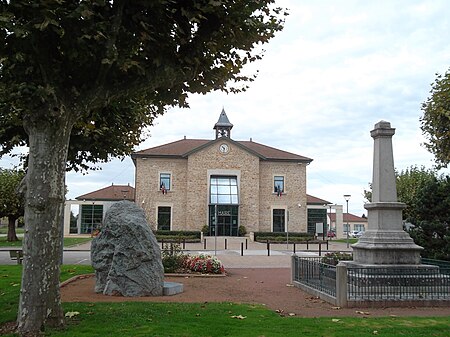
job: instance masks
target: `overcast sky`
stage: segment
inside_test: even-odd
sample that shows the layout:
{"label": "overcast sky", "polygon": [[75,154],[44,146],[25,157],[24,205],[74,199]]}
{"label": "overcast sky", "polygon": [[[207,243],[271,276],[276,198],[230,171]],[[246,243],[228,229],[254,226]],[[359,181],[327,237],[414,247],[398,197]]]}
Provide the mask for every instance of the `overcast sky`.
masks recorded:
{"label": "overcast sky", "polygon": [[[373,139],[369,136],[374,124],[381,120],[389,121],[396,130],[393,141],[395,167],[401,170],[414,165],[433,166],[433,157],[421,145],[424,141],[420,128],[421,105],[427,98],[436,73],[443,73],[450,68],[450,45],[448,41],[450,29],[449,4],[447,0],[439,1],[387,0],[383,1],[319,0],[310,1],[284,0],[276,3],[289,9],[285,27],[265,48],[266,52],[263,60],[251,66],[247,71],[259,70],[259,76],[247,92],[236,94],[211,93],[189,97],[190,109],[171,109],[148,130],[149,138],[139,146],[139,150],[178,140],[184,137],[190,138],[213,139],[215,134],[213,128],[223,107],[234,126],[231,135],[234,140],[250,140],[312,158],[313,162],[307,168],[307,193],[334,203],[345,205],[344,194],[350,194],[349,211],[357,215],[365,214],[363,194],[372,178]],[[86,175],[67,173],[68,199],[114,184],[134,184],[134,165],[129,157],[122,161],[116,160],[102,166],[103,170],[90,172]],[[5,156],[0,162],[0,166],[10,168],[12,160]]]}

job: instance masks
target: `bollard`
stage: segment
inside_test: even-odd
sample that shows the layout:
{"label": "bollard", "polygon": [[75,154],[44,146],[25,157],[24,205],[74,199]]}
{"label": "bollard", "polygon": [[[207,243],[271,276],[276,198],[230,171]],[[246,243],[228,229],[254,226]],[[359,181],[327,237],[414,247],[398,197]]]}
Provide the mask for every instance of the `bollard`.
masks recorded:
{"label": "bollard", "polygon": [[293,246],[293,253],[296,254],[296,244],[294,241]]}
{"label": "bollard", "polygon": [[270,256],[270,244],[268,240],[267,241],[267,256]]}
{"label": "bollard", "polygon": [[246,239],[245,242],[245,248],[247,251],[248,247],[248,239]]}
{"label": "bollard", "polygon": [[186,243],[186,239],[184,237],[183,239],[183,250],[185,250]]}
{"label": "bollard", "polygon": [[224,242],[224,249],[227,250],[227,240],[225,237]]}
{"label": "bollard", "polygon": [[204,248],[206,251],[206,237],[204,240]]}
{"label": "bollard", "polygon": [[329,240],[327,240],[326,243],[326,248],[328,252],[329,249]]}
{"label": "bollard", "polygon": [[309,250],[309,240],[306,240],[306,249]]}
{"label": "bollard", "polygon": [[243,254],[244,248],[243,250],[244,245],[242,241],[241,243],[241,256],[243,256]]}
{"label": "bollard", "polygon": [[321,244],[323,243],[319,242],[319,256],[321,256]]}

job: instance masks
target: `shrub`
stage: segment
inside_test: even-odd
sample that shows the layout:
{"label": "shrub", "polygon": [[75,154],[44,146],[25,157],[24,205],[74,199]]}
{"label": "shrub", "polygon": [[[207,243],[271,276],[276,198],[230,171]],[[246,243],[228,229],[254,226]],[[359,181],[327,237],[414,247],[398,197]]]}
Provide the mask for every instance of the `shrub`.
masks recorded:
{"label": "shrub", "polygon": [[158,231],[154,231],[155,236],[158,241],[163,241],[161,240],[167,241],[180,242],[184,240],[188,242],[200,242],[201,232],[199,231],[174,231],[160,230],[156,230]]}
{"label": "shrub", "polygon": [[206,236],[210,235],[209,234],[209,227],[208,225],[204,225],[202,228],[201,232]]}
{"label": "shrub", "polygon": [[[254,235],[254,240],[260,242],[266,242],[267,240],[270,242],[286,242],[286,233],[284,232],[255,232]],[[289,242],[303,242],[308,240],[312,240],[314,239],[313,235],[307,233],[293,232],[289,232]]]}
{"label": "shrub", "polygon": [[185,260],[187,256],[183,254],[181,249],[178,244],[164,244],[161,251],[162,257],[162,261],[164,268],[164,272],[169,273],[173,273],[179,271],[183,268]]}
{"label": "shrub", "polygon": [[328,264],[331,265],[336,265],[341,261],[349,261],[353,260],[353,258],[352,254],[348,253],[338,252],[333,252],[331,253],[326,253],[324,257],[322,259],[322,263]]}
{"label": "shrub", "polygon": [[240,225],[238,229],[238,232],[239,236],[245,236],[247,234],[246,227],[242,225]]}
{"label": "shrub", "polygon": [[191,271],[204,273],[217,274],[221,274],[225,272],[224,267],[220,261],[216,257],[204,254],[200,254],[198,255],[194,255],[192,256],[188,255],[184,262],[184,267]]}

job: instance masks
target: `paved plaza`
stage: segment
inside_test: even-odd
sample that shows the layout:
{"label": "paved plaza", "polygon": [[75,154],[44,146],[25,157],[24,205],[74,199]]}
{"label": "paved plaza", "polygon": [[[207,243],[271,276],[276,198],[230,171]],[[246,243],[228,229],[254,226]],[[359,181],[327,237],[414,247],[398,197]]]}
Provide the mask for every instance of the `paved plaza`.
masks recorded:
{"label": "paved plaza", "polygon": [[[318,256],[330,251],[351,251],[353,248],[347,248],[346,243],[329,241],[328,246],[324,241],[319,248],[319,244],[308,244],[304,243],[300,244],[280,244],[270,244],[269,246],[265,243],[251,242],[248,238],[236,237],[208,237],[199,243],[181,243],[180,247],[184,252],[192,254],[204,253],[217,256],[222,262],[225,268],[290,268],[291,257],[294,253],[300,256]],[[90,242],[64,249],[64,264],[79,264],[88,265],[91,263],[90,256]],[[2,247],[0,250],[0,264],[7,265],[16,264],[16,262],[10,258],[9,251],[12,248]]]}

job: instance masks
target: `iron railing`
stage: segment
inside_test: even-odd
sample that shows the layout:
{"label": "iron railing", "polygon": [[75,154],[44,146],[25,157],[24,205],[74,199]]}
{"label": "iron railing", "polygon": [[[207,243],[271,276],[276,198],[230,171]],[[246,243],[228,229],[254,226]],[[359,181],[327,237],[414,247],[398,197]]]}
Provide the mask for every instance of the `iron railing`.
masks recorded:
{"label": "iron railing", "polygon": [[[421,265],[415,266],[373,266],[364,268],[347,265],[342,266],[347,282],[337,282],[337,270],[336,266],[324,263],[322,257],[303,257],[293,256],[292,271],[293,281],[313,289],[318,292],[336,299],[339,303],[348,302],[387,301],[450,301],[450,265],[443,261],[432,261],[423,259]],[[340,281],[342,276],[339,276]]]}
{"label": "iron railing", "polygon": [[303,257],[293,256],[293,280],[334,297],[336,296],[336,267],[328,264],[322,263],[322,258],[312,257]]}
{"label": "iron railing", "polygon": [[349,268],[347,271],[347,297],[349,301],[399,301],[403,300],[414,301],[437,300],[450,300],[450,268],[440,268],[436,266],[427,267],[421,266],[419,267],[397,267],[387,268],[381,267],[359,268]]}

